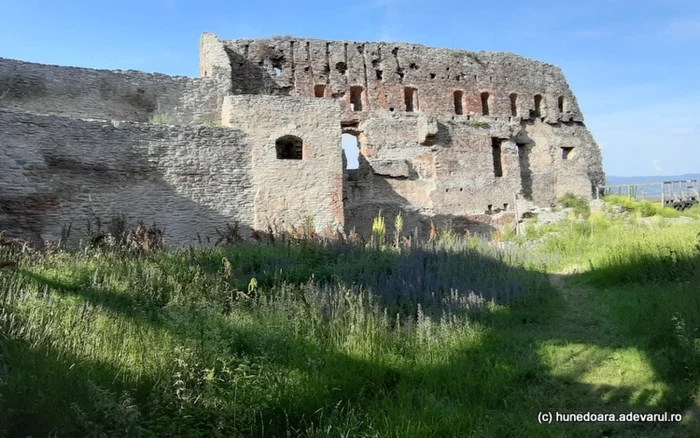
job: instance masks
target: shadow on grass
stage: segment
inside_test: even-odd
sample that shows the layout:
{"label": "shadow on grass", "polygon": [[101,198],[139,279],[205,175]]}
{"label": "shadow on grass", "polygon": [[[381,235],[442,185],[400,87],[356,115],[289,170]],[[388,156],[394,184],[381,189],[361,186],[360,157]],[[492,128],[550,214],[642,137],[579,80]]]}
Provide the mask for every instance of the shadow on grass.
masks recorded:
{"label": "shadow on grass", "polygon": [[[123,377],[130,372],[122,366],[93,362],[60,349],[61,338],[46,339],[39,345],[12,338],[2,339],[6,375],[2,387],[5,429],[10,436],[43,435],[61,429],[81,434],[110,422],[105,413],[95,411],[94,391],[84,384],[88,379],[115,395],[101,401],[121,416],[119,393],[130,391],[141,416],[114,433],[144,428],[159,434],[177,434],[275,436],[352,431],[366,434],[428,436],[565,436],[573,433],[687,436],[688,430],[675,424],[583,423],[537,424],[537,412],[657,412],[687,408],[690,388],[697,387],[697,379],[680,388],[678,367],[663,361],[660,346],[667,337],[647,343],[647,332],[624,331],[628,321],[608,321],[630,310],[640,310],[640,320],[653,314],[659,303],[638,307],[638,302],[622,299],[612,302],[598,292],[573,302],[549,293],[547,275],[509,266],[497,258],[451,255],[435,256],[417,251],[405,258],[390,256],[385,265],[365,260],[362,267],[346,270],[347,279],[386,292],[379,296],[381,306],[404,310],[404,318],[416,311],[402,305],[421,302],[429,309],[455,287],[463,295],[470,292],[500,305],[494,310],[469,313],[474,325],[482,328],[478,337],[470,342],[447,343],[435,352],[419,345],[406,349],[392,342],[379,343],[380,352],[359,357],[351,355],[306,330],[275,322],[287,305],[288,319],[308,314],[298,298],[279,303],[279,311],[266,320],[249,302],[234,305],[245,324],[225,315],[223,301],[214,301],[212,310],[194,311],[195,307],[177,308],[178,318],[168,319],[161,307],[115,290],[59,282],[25,270],[22,275],[59,293],[74,296],[117,315],[152,326],[175,337],[179,343],[197,352],[191,359],[172,353],[173,363],[196,361],[189,369],[163,368],[154,376]],[[632,349],[643,352],[666,388],[589,382],[591,372],[609,362],[616,351]],[[571,349],[565,354],[572,365],[555,374],[546,356],[547,349]],[[203,371],[220,357],[231,357],[233,362],[217,370],[213,383],[202,377]],[[514,299],[527,287],[540,287],[542,293],[525,300]],[[225,369],[242,366],[247,360],[258,366],[252,371],[226,374]],[[92,423],[81,424],[79,415],[67,408],[76,401]],[[323,315],[324,295],[306,301]],[[589,306],[591,314],[576,317],[577,307]],[[670,334],[665,317],[658,317],[658,326]],[[672,301],[665,300],[667,311],[677,311]],[[686,319],[688,327],[697,327],[698,320]],[[184,397],[175,382],[184,380]],[[374,267],[378,273],[370,276],[365,267]],[[474,274],[454,274],[470,267]],[[506,281],[491,281],[488,273]],[[46,418],[33,425],[31,419]],[[586,281],[585,273],[576,281]],[[626,302],[629,308],[616,308]]]}
{"label": "shadow on grass", "polygon": [[700,299],[700,254],[679,256],[671,250],[667,256],[642,257],[575,275],[571,279],[570,284],[577,286],[591,285],[595,287],[590,296],[597,308],[612,329],[618,331],[626,341],[628,346],[643,352],[652,365],[659,378],[670,387],[658,404],[676,412],[688,408],[700,394]]}

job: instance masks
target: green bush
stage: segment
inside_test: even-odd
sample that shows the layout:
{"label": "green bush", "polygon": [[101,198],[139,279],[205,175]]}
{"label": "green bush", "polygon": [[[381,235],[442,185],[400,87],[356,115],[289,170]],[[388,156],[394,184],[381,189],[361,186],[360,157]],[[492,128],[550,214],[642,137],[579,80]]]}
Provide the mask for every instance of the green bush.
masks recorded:
{"label": "green bush", "polygon": [[581,197],[577,197],[570,193],[567,193],[561,198],[557,200],[558,203],[567,208],[573,208],[575,215],[582,215],[587,218],[590,213],[590,208],[588,200]]}

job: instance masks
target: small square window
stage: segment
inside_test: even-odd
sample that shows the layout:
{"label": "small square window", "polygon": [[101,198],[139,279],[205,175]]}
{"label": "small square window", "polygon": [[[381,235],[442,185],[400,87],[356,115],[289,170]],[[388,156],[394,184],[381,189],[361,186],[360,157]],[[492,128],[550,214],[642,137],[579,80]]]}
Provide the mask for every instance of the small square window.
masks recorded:
{"label": "small square window", "polygon": [[568,160],[572,158],[573,156],[573,147],[561,147],[562,152],[561,155],[562,160]]}

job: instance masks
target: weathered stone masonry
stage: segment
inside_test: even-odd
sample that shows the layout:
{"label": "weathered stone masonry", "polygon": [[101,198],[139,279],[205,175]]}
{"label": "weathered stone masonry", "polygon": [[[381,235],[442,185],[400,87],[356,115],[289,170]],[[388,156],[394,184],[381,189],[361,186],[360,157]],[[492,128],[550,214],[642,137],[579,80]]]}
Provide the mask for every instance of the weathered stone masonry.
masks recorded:
{"label": "weathered stone masonry", "polygon": [[[365,235],[379,208],[390,216],[402,210],[408,230],[426,230],[430,220],[473,226],[488,224],[496,211],[512,212],[515,193],[520,201],[545,206],[567,192],[588,197],[603,178],[600,150],[585,126],[575,98],[559,68],[512,54],[448,50],[401,43],[364,43],[295,39],[219,41],[213,34],[203,34],[200,44],[200,78],[194,79],[130,71],[110,71],[42,65],[0,58],[0,183],[0,227],[15,235],[54,240],[69,223],[77,230],[90,218],[124,215],[131,221],[159,222],[171,244],[193,243],[217,237],[216,229],[238,220],[245,231],[300,223],[312,215],[316,229],[356,228]],[[341,145],[341,133],[356,135],[361,151],[359,170],[346,170]],[[170,125],[146,123],[158,114]]]}

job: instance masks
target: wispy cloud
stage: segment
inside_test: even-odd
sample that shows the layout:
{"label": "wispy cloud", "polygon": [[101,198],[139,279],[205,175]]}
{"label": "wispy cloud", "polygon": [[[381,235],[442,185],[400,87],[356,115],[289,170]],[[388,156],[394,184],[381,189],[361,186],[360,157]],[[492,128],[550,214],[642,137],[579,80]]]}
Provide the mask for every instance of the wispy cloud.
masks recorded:
{"label": "wispy cloud", "polygon": [[694,17],[692,18],[688,18],[672,21],[665,24],[658,33],[659,36],[664,38],[682,41],[693,41],[700,40],[700,17]]}
{"label": "wispy cloud", "polygon": [[581,29],[575,29],[571,30],[570,35],[575,38],[582,39],[597,39],[611,36],[611,33],[609,29],[601,28],[583,28]]}
{"label": "wispy cloud", "polygon": [[406,39],[401,26],[401,12],[406,6],[415,0],[373,0],[361,5],[361,8],[372,10],[381,10],[382,14],[381,23],[379,27],[379,31],[376,37],[380,41],[388,42],[402,39]]}
{"label": "wispy cloud", "polygon": [[687,126],[670,129],[664,130],[649,130],[648,132],[652,134],[660,134],[676,136],[700,136],[700,124],[695,126]]}
{"label": "wispy cloud", "polygon": [[674,174],[693,173],[700,172],[700,150],[697,146],[700,136],[700,126],[696,117],[696,101],[700,96],[692,94],[681,99],[672,99],[662,102],[649,102],[632,107],[626,107],[611,111],[593,111],[585,112],[588,126],[596,140],[603,145],[603,161],[606,172],[615,175],[637,175],[652,172],[658,173],[667,172]]}
{"label": "wispy cloud", "polygon": [[664,172],[664,170],[662,166],[660,164],[659,160],[653,160],[652,162],[652,166],[655,173],[660,173]]}

